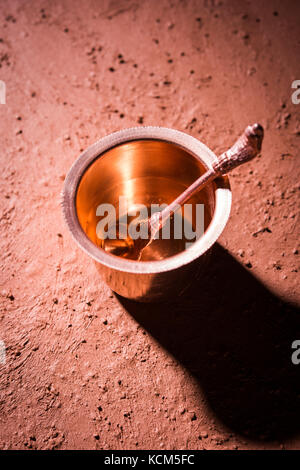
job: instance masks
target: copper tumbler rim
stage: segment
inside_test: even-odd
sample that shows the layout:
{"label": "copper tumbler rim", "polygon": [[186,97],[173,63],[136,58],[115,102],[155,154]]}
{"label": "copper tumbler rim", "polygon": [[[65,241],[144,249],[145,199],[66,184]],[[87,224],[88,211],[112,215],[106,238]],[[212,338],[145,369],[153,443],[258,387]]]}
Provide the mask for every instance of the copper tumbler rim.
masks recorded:
{"label": "copper tumbler rim", "polygon": [[125,129],[106,136],[100,139],[84,151],[73,164],[66,177],[62,193],[62,203],[64,217],[71,234],[77,245],[93,259],[97,262],[111,269],[123,272],[139,274],[148,274],[165,272],[177,269],[192,262],[208,251],[211,246],[215,243],[223,231],[229,218],[232,199],[228,177],[220,177],[215,180],[215,207],[211,222],[202,236],[187,249],[171,257],[156,261],[136,261],[115,256],[106,252],[94,244],[88,237],[82,228],[77,217],[76,204],[77,189],[84,174],[91,164],[111,149],[121,144],[144,139],[157,140],[178,145],[197,159],[208,168],[212,168],[212,164],[217,160],[217,156],[205,145],[195,138],[180,131],[163,127],[146,126]]}

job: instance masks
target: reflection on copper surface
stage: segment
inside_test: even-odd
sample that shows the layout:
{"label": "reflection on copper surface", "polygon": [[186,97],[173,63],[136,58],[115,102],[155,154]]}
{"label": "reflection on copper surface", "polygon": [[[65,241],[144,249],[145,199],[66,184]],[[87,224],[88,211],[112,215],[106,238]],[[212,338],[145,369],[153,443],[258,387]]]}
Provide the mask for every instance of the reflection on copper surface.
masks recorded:
{"label": "reflection on copper surface", "polygon": [[[117,218],[124,214],[118,214],[119,196],[126,196],[128,203],[128,211],[131,211],[136,204],[142,204],[148,207],[152,204],[168,204],[172,201],[198,177],[205,172],[204,166],[190,154],[175,144],[156,140],[138,140],[119,145],[109,150],[94,161],[84,174],[79,185],[76,198],[76,206],[77,214],[81,227],[90,239],[101,249],[105,246],[105,242],[96,236],[96,227],[100,217],[95,216],[98,205],[106,203],[112,204],[117,210]],[[184,237],[180,240],[175,240],[172,235],[170,240],[155,240],[145,252],[142,261],[159,260],[172,256],[184,250],[188,241]],[[192,204],[204,204],[205,210],[204,220],[206,229],[212,217],[214,206],[213,188],[209,186],[191,198],[188,202]],[[126,258],[131,258],[122,240],[118,248],[114,253]],[[194,227],[195,223],[194,219],[196,211],[193,211],[192,220],[187,221]]]}

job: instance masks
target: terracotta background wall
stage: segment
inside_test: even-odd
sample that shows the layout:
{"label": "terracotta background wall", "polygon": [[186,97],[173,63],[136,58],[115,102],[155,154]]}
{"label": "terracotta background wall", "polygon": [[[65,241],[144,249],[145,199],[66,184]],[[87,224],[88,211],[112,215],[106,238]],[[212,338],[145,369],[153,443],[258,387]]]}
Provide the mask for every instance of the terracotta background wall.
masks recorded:
{"label": "terracotta background wall", "polygon": [[[6,348],[6,363],[0,364],[0,447],[4,449],[45,448],[74,449],[188,449],[299,448],[300,366],[291,364],[292,342],[300,337],[298,274],[300,105],[293,105],[291,83],[300,77],[299,46],[300,3],[296,1],[169,1],[165,0],[1,1],[0,6],[0,79],[7,83],[6,105],[0,105],[1,178],[0,207],[1,296],[0,337]],[[67,171],[82,150],[107,133],[137,125],[159,125],[179,129],[197,137],[218,154],[230,145],[247,124],[257,121],[266,127],[262,158],[232,172],[233,204],[231,218],[216,248],[206,277],[197,281],[185,304],[177,299],[173,305],[143,306],[115,297],[99,278],[92,262],[74,245],[62,219],[59,194]]]}

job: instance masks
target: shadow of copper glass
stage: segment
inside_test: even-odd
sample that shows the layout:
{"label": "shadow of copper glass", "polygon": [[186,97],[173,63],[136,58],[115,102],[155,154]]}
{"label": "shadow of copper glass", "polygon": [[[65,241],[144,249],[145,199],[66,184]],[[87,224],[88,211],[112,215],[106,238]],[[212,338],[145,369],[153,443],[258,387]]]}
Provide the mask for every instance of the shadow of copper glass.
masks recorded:
{"label": "shadow of copper glass", "polygon": [[219,244],[215,244],[206,270],[201,273],[183,297],[175,299],[174,303],[142,304],[117,296],[120,303],[161,345],[192,373],[207,401],[217,418],[234,431],[257,440],[281,439],[299,432],[300,406],[300,366],[294,365],[291,360],[292,351],[291,344],[300,332],[300,310],[297,306],[288,304],[272,293],[224,249]]}

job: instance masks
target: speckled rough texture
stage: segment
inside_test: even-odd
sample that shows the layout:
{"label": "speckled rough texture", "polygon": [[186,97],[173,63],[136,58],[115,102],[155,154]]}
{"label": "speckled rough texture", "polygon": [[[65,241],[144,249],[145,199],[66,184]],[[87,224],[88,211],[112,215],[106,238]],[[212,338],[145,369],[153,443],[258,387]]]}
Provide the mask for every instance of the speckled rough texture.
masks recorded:
{"label": "speckled rough texture", "polygon": [[[300,77],[299,48],[299,1],[145,1],[132,0],[0,1],[0,77],[7,85],[6,105],[0,105],[1,173],[1,299],[0,338],[6,345],[6,364],[0,364],[0,448],[5,449],[221,449],[300,448],[300,367],[291,363],[291,343],[300,337],[298,274],[300,105],[291,104],[291,83]],[[67,171],[81,150],[109,132],[137,125],[160,125],[182,130],[200,139],[218,154],[227,149],[247,124],[258,121],[266,128],[262,157],[234,171],[231,177],[233,200],[232,216],[212,256],[206,276],[196,281],[185,301],[174,298],[172,303],[157,306],[137,304],[114,296],[99,278],[93,262],[74,244],[63,221],[60,204],[60,193]]]}

